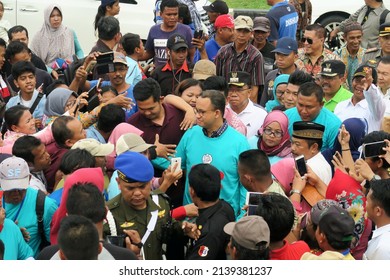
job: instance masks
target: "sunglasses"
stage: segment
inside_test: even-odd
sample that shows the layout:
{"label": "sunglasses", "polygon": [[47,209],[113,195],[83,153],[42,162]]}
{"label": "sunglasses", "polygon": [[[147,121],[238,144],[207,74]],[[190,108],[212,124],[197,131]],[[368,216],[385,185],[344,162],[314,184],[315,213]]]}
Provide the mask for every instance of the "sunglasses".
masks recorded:
{"label": "sunglasses", "polygon": [[305,43],[307,40],[308,44],[313,44],[313,39],[309,38],[307,38],[303,37],[301,40],[302,43]]}

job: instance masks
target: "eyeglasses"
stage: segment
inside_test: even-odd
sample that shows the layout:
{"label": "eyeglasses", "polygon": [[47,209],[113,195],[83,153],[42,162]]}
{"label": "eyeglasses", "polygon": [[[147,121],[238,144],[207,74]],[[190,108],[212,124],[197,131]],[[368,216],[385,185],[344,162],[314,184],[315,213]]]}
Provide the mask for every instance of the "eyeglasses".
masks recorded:
{"label": "eyeglasses", "polygon": [[273,130],[269,128],[265,128],[263,132],[267,135],[270,136],[272,134],[275,136],[273,137],[280,138],[283,136],[283,132],[281,131],[273,131]]}
{"label": "eyeglasses", "polygon": [[303,42],[304,44],[307,40],[308,44],[313,44],[313,39],[304,37],[301,39],[302,44]]}
{"label": "eyeglasses", "polygon": [[251,88],[229,88],[228,91],[229,95],[231,93],[237,92],[235,93],[241,93],[246,91],[250,89]]}

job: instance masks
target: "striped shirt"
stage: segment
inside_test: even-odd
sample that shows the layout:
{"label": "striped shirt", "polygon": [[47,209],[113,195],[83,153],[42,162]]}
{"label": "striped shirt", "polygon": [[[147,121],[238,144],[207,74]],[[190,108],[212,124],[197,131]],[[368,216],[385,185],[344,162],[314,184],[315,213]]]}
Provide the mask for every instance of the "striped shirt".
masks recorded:
{"label": "striped shirt", "polygon": [[257,86],[264,85],[264,63],[263,56],[257,48],[250,44],[248,44],[244,51],[240,53],[237,53],[234,46],[234,42],[221,47],[217,54],[215,58],[216,70],[216,74],[225,78],[228,79],[228,73],[234,71],[243,71],[247,72],[251,75],[252,85]]}

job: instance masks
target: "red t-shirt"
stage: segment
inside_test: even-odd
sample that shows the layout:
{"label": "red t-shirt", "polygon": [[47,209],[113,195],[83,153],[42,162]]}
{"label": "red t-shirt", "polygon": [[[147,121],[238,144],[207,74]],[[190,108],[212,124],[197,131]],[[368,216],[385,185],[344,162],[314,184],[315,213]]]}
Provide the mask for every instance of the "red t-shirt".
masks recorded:
{"label": "red t-shirt", "polygon": [[282,248],[273,250],[270,251],[270,259],[273,260],[300,260],[301,256],[306,252],[310,252],[310,249],[307,243],[303,241],[297,241],[291,244],[284,240],[284,245]]}

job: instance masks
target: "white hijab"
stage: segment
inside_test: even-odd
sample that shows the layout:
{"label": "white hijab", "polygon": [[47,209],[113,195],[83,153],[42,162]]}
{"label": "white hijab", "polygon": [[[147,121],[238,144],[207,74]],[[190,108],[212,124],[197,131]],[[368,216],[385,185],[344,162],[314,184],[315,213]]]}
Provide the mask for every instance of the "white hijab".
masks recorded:
{"label": "white hijab", "polygon": [[50,16],[55,8],[59,10],[63,20],[63,14],[60,5],[52,4],[47,7],[44,12],[44,23],[41,29],[35,35],[30,46],[31,50],[43,60],[45,64],[51,67],[51,65],[57,58],[68,59],[72,60],[72,55],[75,54],[74,37],[73,31],[67,27],[62,24],[57,28],[52,28],[50,24]]}

